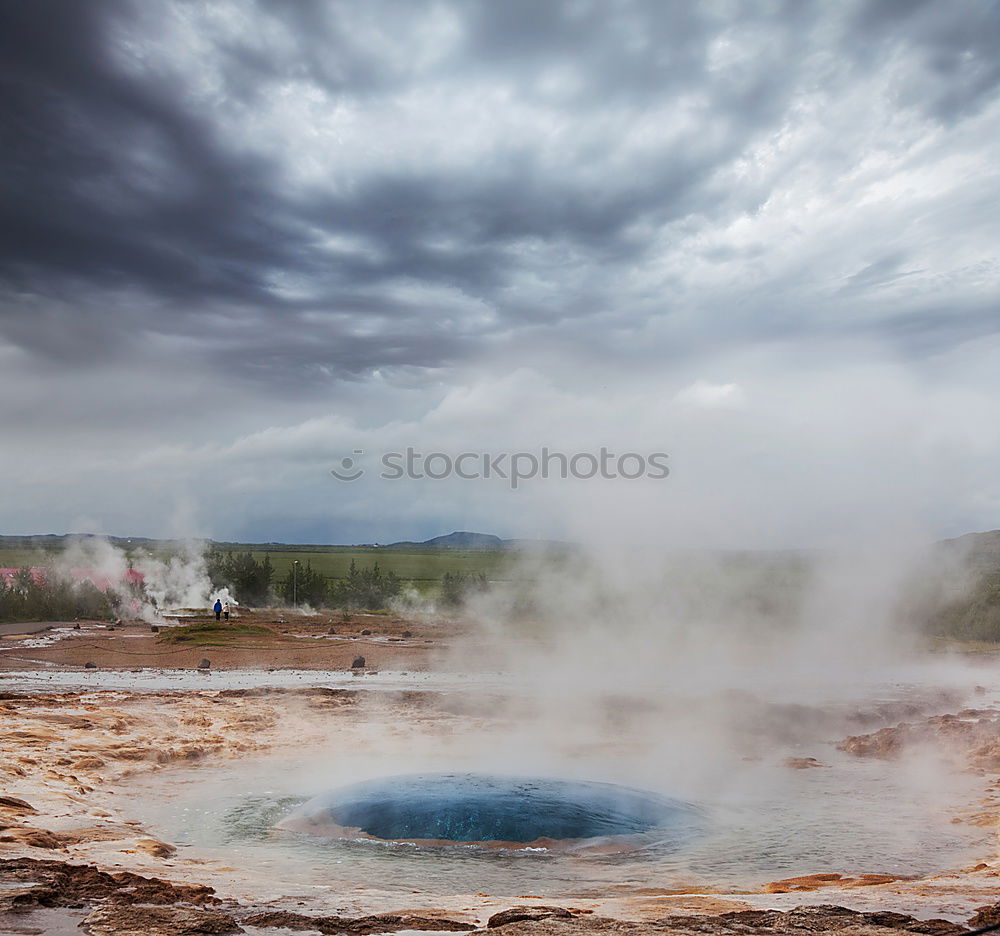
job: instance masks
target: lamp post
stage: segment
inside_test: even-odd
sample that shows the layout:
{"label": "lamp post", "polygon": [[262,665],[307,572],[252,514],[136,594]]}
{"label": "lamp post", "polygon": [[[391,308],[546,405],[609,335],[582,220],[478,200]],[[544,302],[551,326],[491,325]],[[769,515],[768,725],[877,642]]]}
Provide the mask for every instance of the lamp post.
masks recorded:
{"label": "lamp post", "polygon": [[297,607],[297,569],[299,564],[299,560],[293,560],[293,606]]}

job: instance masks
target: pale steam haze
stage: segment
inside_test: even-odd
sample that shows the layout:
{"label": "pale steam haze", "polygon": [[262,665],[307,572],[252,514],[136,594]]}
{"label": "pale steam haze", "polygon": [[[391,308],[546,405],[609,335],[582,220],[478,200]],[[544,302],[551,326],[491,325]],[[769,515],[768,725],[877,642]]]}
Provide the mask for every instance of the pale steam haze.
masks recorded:
{"label": "pale steam haze", "polygon": [[[0,514],[4,533],[68,532],[322,543],[418,540],[460,528],[517,537],[703,547],[770,548],[927,541],[1000,525],[1000,6],[990,0],[757,4],[645,2],[195,2],[34,0],[0,10],[0,113],[3,125],[0,275]],[[380,480],[379,457],[411,447],[422,453],[667,453],[669,478],[586,480]],[[207,598],[194,555],[155,572],[158,587],[189,600]],[[343,483],[329,474],[347,456],[367,473]]]}

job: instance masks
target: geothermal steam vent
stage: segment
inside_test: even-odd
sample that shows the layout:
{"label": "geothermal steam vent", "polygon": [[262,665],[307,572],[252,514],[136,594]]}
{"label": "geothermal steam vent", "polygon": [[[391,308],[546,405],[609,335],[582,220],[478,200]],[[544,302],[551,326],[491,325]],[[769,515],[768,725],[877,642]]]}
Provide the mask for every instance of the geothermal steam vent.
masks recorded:
{"label": "geothermal steam vent", "polygon": [[473,774],[429,774],[387,778],[353,785],[312,799],[281,823],[282,827],[325,836],[443,844],[472,843],[519,845],[628,837],[680,840],[697,825],[698,812],[688,804],[639,790],[600,783]]}

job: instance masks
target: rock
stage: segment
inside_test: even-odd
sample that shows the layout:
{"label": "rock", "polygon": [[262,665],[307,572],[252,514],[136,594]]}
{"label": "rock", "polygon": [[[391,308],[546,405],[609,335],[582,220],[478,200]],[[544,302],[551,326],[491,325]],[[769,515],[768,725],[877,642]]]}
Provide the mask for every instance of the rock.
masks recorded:
{"label": "rock", "polygon": [[678,936],[730,936],[760,934],[771,936],[815,936],[838,932],[855,936],[883,936],[891,930],[926,934],[930,936],[959,936],[966,930],[960,925],[943,920],[919,920],[907,915],[888,912],[860,912],[833,905],[800,906],[786,912],[775,910],[741,910],[712,915],[675,915],[642,922],[621,920],[592,915],[586,910],[546,907],[515,907],[492,916],[487,924],[489,928],[505,927],[505,933],[529,934],[533,936]]}
{"label": "rock", "polygon": [[789,757],[784,763],[785,766],[792,769],[799,769],[820,768],[828,766],[818,761],[815,757]]}
{"label": "rock", "polygon": [[97,664],[91,661],[87,661],[84,666],[85,669],[97,669]]}
{"label": "rock", "polygon": [[409,638],[413,636],[412,632],[408,630],[406,630],[402,632],[402,637],[405,638]]}
{"label": "rock", "polygon": [[806,875],[781,880],[765,884],[763,891],[770,894],[809,891],[813,891],[824,887],[837,886],[844,884],[844,876],[836,873],[822,873],[818,874]]}
{"label": "rock", "polygon": [[75,622],[73,628],[75,630],[80,630],[81,626],[79,622]]}
{"label": "rock", "polygon": [[328,634],[331,635],[336,635],[337,632],[336,632],[335,628],[331,627],[330,629],[329,627]]}
{"label": "rock", "polygon": [[173,884],[159,879],[124,871],[112,874],[88,865],[74,865],[67,862],[19,857],[10,859],[0,859],[0,883],[15,882],[45,888],[50,895],[43,905],[51,907],[81,907],[84,903],[111,897],[118,904],[150,904],[163,905],[182,902],[198,906],[220,903],[212,888],[204,885]]}
{"label": "rock", "polygon": [[968,920],[968,924],[971,928],[976,929],[996,924],[1000,924],[1000,904],[995,904],[990,906],[984,906],[976,909],[975,914]]}
{"label": "rock", "polygon": [[245,932],[230,914],[217,911],[178,907],[141,907],[110,904],[96,909],[87,916],[81,925],[94,936],[202,936],[206,934],[231,934]]}
{"label": "rock", "polygon": [[365,667],[366,663],[365,657],[360,655],[355,657],[352,663],[352,669],[361,669]]}
{"label": "rock", "polygon": [[207,658],[202,658],[198,664],[198,669],[209,669],[211,666],[210,660]]}
{"label": "rock", "polygon": [[75,770],[98,769],[105,766],[105,761],[98,757],[93,755],[86,755],[73,762],[71,766]]}
{"label": "rock", "polygon": [[473,925],[445,918],[417,916],[408,914],[385,914],[356,918],[333,916],[310,916],[290,911],[268,911],[248,916],[242,922],[250,926],[265,928],[283,928],[287,930],[303,930],[325,934],[344,934],[348,936],[366,936],[403,930],[447,932],[466,932],[475,929]]}
{"label": "rock", "polygon": [[34,886],[20,888],[4,889],[0,892],[0,913],[6,914],[12,912],[21,913],[45,906],[52,906],[51,901],[57,898],[56,893],[50,888]]}
{"label": "rock", "polygon": [[20,828],[12,828],[4,831],[0,836],[0,843],[18,844],[30,847],[52,850],[63,847],[63,842],[52,832],[42,829]]}
{"label": "rock", "polygon": [[517,906],[492,915],[488,920],[487,927],[493,928],[512,923],[527,921],[538,921],[548,919],[572,919],[573,913],[566,908],[541,906],[534,907],[524,906]]}
{"label": "rock", "polygon": [[957,715],[950,714],[930,716],[916,722],[904,722],[866,734],[848,737],[837,745],[839,749],[855,756],[888,759],[898,758],[908,750],[921,745],[936,744],[964,754],[970,767],[989,770],[1000,769],[1000,746],[996,740],[1000,731],[1000,714],[993,710],[965,709]]}
{"label": "rock", "polygon": [[370,636],[373,632],[369,629],[364,629],[360,632],[362,636]]}
{"label": "rock", "polygon": [[25,801],[15,797],[0,795],[0,808],[4,808],[10,810],[35,813],[37,810]]}
{"label": "rock", "polygon": [[158,858],[167,858],[172,857],[177,853],[177,848],[167,843],[154,839],[141,839],[136,842],[136,849]]}

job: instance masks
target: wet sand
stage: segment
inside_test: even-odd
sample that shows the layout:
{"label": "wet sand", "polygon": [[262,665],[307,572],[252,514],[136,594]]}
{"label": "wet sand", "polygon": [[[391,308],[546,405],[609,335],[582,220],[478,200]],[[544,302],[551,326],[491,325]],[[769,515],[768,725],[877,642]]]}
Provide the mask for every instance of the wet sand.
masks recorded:
{"label": "wet sand", "polygon": [[[56,932],[86,919],[91,933],[166,932],[270,932],[368,932],[475,928],[511,908],[511,899],[482,893],[443,896],[426,889],[404,901],[374,885],[365,893],[306,895],[300,887],[255,879],[233,854],[232,864],[156,836],[142,808],[143,796],[163,794],[222,765],[335,743],[346,757],[365,746],[374,710],[385,730],[444,745],[460,721],[465,731],[490,724],[490,698],[474,699],[475,676],[456,691],[456,673],[439,675],[453,621],[417,621],[383,616],[269,622],[274,634],[240,647],[177,647],[164,644],[146,625],[89,626],[42,646],[24,646],[25,640],[3,639],[0,661],[0,932]],[[907,718],[894,720],[895,709],[870,713],[870,730],[842,736],[840,749],[853,758],[900,759],[911,745],[938,745],[960,759],[979,793],[967,802],[953,804],[954,820],[981,835],[978,856],[967,865],[909,879],[875,869],[838,867],[723,893],[666,881],[663,887],[617,887],[550,912],[544,897],[518,893],[516,903],[531,908],[499,919],[492,927],[536,933],[639,930],[750,932],[843,929],[858,933],[919,925],[870,915],[890,911],[927,919],[970,920],[977,909],[994,905],[1000,884],[996,839],[1000,809],[1000,713],[991,705],[945,712],[910,707]],[[206,683],[136,691],[126,688],[133,667],[180,672]],[[789,911],[802,905],[844,905],[870,917],[850,917],[818,910],[811,915],[720,917],[754,911]],[[41,690],[30,681],[48,672],[81,684]],[[110,673],[121,682],[118,689],[87,687],[88,677]],[[800,757],[788,770],[822,769],[822,758]],[[365,655],[369,676],[352,676],[351,663],[356,655]],[[81,885],[88,866],[111,876]],[[315,673],[319,685],[302,685],[292,675]],[[270,671],[270,688],[252,688],[254,679]],[[197,666],[203,656],[211,659],[212,673],[199,675]],[[920,932],[960,932],[937,924]],[[243,687],[226,686],[227,672]],[[862,712],[851,723],[867,725]]]}

